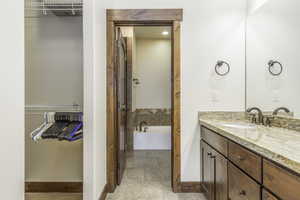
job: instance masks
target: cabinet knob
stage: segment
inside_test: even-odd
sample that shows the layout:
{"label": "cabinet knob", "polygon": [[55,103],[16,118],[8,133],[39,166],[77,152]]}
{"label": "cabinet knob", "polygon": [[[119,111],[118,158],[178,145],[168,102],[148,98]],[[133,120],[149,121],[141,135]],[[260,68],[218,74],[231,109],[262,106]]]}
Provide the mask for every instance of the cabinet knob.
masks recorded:
{"label": "cabinet knob", "polygon": [[240,161],[244,161],[246,159],[241,156],[237,156],[237,159]]}
{"label": "cabinet knob", "polygon": [[246,196],[246,192],[247,191],[243,190],[238,194],[241,196]]}

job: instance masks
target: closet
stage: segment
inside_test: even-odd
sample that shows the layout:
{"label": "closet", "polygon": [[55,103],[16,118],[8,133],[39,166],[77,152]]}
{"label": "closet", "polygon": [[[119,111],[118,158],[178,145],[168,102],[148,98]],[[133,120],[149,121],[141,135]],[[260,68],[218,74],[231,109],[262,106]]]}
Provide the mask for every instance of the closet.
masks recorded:
{"label": "closet", "polygon": [[[82,0],[25,0],[25,106],[25,187],[26,193],[63,192],[82,193],[83,169],[83,119],[83,46],[82,13]],[[50,129],[42,128],[47,122]],[[40,134],[38,138],[36,134]]]}

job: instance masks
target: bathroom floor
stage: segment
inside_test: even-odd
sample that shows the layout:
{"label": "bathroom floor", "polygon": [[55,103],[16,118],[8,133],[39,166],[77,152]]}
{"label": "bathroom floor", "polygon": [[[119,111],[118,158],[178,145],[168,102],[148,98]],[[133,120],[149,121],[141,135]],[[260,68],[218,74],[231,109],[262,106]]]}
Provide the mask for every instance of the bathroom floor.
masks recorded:
{"label": "bathroom floor", "polygon": [[204,195],[197,193],[181,193],[177,194],[172,192],[171,185],[171,151],[135,151],[131,153],[127,156],[127,164],[123,179],[121,185],[116,189],[114,193],[108,195],[107,200],[205,200]]}

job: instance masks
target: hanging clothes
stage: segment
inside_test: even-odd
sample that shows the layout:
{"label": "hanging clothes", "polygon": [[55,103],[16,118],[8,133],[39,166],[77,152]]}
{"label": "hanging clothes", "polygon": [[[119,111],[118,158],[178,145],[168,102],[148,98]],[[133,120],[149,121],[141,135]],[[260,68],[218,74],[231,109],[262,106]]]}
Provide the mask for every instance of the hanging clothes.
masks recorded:
{"label": "hanging clothes", "polygon": [[31,132],[31,138],[36,142],[41,139],[57,139],[61,141],[63,140],[70,141],[75,141],[80,139],[83,138],[83,130],[82,132],[83,124],[83,113],[81,112],[49,112],[44,114],[44,123],[38,127],[38,128]]}

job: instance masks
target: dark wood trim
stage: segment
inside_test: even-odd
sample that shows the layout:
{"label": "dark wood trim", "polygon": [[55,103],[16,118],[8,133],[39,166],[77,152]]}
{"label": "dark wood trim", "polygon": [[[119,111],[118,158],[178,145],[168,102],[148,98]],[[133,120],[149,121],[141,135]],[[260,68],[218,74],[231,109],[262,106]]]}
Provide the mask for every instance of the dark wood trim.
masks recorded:
{"label": "dark wood trim", "polygon": [[99,198],[99,200],[105,200],[107,196],[108,192],[108,185],[106,184],[103,189],[101,194]]}
{"label": "dark wood trim", "polygon": [[141,22],[148,21],[160,21],[164,22],[169,21],[182,21],[183,17],[183,10],[181,9],[108,9],[107,12],[107,17],[108,21],[127,22],[133,21],[137,22],[137,21]]}
{"label": "dark wood trim", "polygon": [[116,114],[115,116],[116,91],[114,63],[114,53],[115,31],[115,27],[114,22],[107,21],[107,111],[106,116],[107,114],[107,177],[108,191],[113,192],[116,186],[117,182],[117,161],[116,163],[117,155],[117,151],[116,147],[117,143],[116,136]]}
{"label": "dark wood trim", "polygon": [[116,116],[116,85],[115,83],[116,79],[115,74],[116,70],[114,65],[115,61],[114,49],[115,35],[115,30],[116,26],[129,25],[127,26],[146,25],[167,25],[172,26],[172,104],[172,187],[174,192],[181,192],[181,148],[180,144],[181,136],[181,63],[180,36],[180,31],[183,9],[140,9],[134,10],[130,9],[120,10],[113,10],[109,9],[107,12],[107,109],[106,113],[107,117],[107,183],[108,192],[112,192],[116,189],[117,181],[117,136],[115,120]]}
{"label": "dark wood trim", "polygon": [[181,182],[181,188],[180,192],[183,193],[201,193],[203,192],[203,188],[202,187],[201,182]]}
{"label": "dark wood trim", "polygon": [[83,183],[81,182],[25,182],[25,192],[32,193],[49,193],[53,192],[64,193],[82,193],[83,191]]}
{"label": "dark wood trim", "polygon": [[174,20],[172,28],[172,111],[171,113],[172,135],[172,187],[174,192],[180,191],[180,187],[179,183],[181,182],[181,142],[181,54],[180,49],[181,51],[180,44],[180,22]]}

